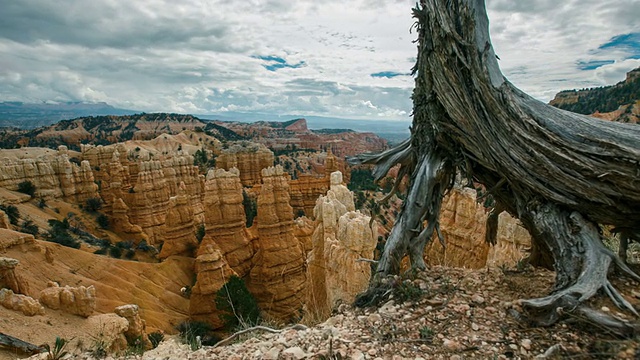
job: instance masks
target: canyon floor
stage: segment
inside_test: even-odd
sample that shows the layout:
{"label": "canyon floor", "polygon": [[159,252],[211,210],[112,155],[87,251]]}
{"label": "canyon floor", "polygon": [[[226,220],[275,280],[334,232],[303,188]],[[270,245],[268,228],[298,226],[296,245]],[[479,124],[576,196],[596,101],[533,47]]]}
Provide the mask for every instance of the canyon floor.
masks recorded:
{"label": "canyon floor", "polygon": [[[519,321],[521,310],[518,299],[542,296],[552,290],[554,273],[545,270],[529,268],[521,269],[500,268],[473,270],[435,266],[408,279],[398,277],[389,279],[390,290],[377,306],[357,308],[349,304],[340,305],[329,319],[317,325],[306,328],[285,327],[278,333],[255,331],[243,335],[232,344],[218,347],[203,347],[193,352],[188,345],[182,344],[177,336],[166,338],[157,348],[140,355],[119,355],[118,359],[373,359],[530,359],[536,358],[555,359],[584,359],[601,358],[637,359],[640,355],[638,339],[617,339],[588,326],[578,325],[569,320],[548,328],[530,327],[523,321]],[[635,283],[623,278],[612,282],[624,293],[633,296],[628,298],[637,309],[640,304],[640,294]],[[592,306],[623,317],[607,299],[600,297],[592,301]],[[73,358],[92,359],[91,354],[75,351],[73,341],[69,348]]]}

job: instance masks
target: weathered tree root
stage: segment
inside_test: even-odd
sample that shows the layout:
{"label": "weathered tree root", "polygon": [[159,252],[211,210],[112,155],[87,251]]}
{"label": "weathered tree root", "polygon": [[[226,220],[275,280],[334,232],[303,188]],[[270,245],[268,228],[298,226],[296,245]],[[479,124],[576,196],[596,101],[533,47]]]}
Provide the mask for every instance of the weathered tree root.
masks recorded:
{"label": "weathered tree root", "polygon": [[602,245],[596,224],[612,225],[630,233],[640,234],[640,194],[637,190],[640,155],[640,126],[608,122],[557,109],[535,100],[508,82],[501,73],[489,36],[489,25],[484,0],[420,0],[413,12],[418,40],[417,62],[413,70],[415,77],[411,138],[395,148],[378,155],[360,157],[363,162],[375,164],[374,177],[379,180],[396,162],[401,164],[401,176],[409,175],[409,190],[398,219],[392,230],[379,263],[377,276],[398,273],[402,257],[409,255],[413,268],[424,268],[423,247],[438,227],[438,216],[443,196],[457,170],[470,180],[485,185],[500,207],[489,216],[486,242],[493,243],[497,232],[497,216],[502,209],[519,218],[532,237],[532,264],[553,266],[556,272],[555,291],[549,296],[523,302],[532,322],[546,326],[570,315],[585,319],[620,336],[629,336],[635,332],[633,325],[587,308],[583,303],[601,290],[619,307],[636,315],[636,311],[606,278],[612,262],[636,280],[640,279]]}
{"label": "weathered tree root", "polygon": [[538,205],[524,217],[536,231],[533,235],[533,241],[543,241],[549,248],[554,256],[556,275],[556,289],[551,295],[541,298],[522,301],[523,307],[532,323],[543,326],[551,325],[562,318],[571,317],[590,322],[609,332],[622,337],[634,336],[636,330],[634,325],[621,319],[590,309],[582,303],[595,295],[599,290],[603,290],[618,308],[629,311],[638,317],[638,314],[631,304],[614,288],[607,278],[608,270],[612,264],[618,265],[624,272],[637,281],[640,277],[634,273],[609,250],[602,243],[597,226],[583,218],[580,213],[564,211],[555,204]]}

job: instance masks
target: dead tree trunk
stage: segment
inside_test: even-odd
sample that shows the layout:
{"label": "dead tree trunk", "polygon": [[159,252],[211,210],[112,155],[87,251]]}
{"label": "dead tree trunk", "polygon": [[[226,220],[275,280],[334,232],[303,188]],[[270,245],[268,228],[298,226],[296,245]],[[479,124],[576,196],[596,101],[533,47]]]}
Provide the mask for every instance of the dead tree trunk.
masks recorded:
{"label": "dead tree trunk", "polygon": [[[560,306],[567,312],[574,311],[620,335],[628,336],[634,332],[630,325],[586,308],[581,304],[601,289],[620,307],[636,314],[632,306],[612,287],[606,277],[610,266],[614,262],[635,279],[640,279],[603,246],[597,224],[609,224],[634,232],[640,229],[640,126],[608,122],[560,110],[539,102],[516,88],[502,76],[489,38],[488,21],[483,0],[423,0],[413,11],[418,38],[418,58],[413,70],[416,77],[412,99],[414,104],[411,138],[395,148],[376,155],[362,155],[353,161],[375,164],[374,177],[380,180],[394,164],[402,164],[397,181],[405,175],[409,176],[410,184],[406,200],[389,237],[378,267],[378,275],[398,273],[400,260],[408,254],[413,268],[425,268],[422,259],[425,245],[438,225],[441,201],[457,172],[470,180],[484,184],[500,207],[520,219],[531,234],[537,259],[551,259],[557,275],[555,290],[549,297],[525,302],[531,320],[544,326],[558,320]],[[488,241],[493,241],[494,228],[494,214],[490,219]]]}

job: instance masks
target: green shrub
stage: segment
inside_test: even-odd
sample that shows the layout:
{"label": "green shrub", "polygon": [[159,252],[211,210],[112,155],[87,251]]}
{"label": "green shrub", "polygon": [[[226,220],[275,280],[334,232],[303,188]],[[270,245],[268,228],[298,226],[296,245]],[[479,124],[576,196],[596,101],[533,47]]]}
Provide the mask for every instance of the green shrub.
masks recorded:
{"label": "green shrub", "polygon": [[119,247],[115,246],[111,246],[108,251],[110,256],[114,258],[121,258],[122,254],[122,249]]}
{"label": "green shrub", "polygon": [[37,235],[39,231],[38,227],[34,224],[32,220],[28,219],[24,221],[23,220],[20,231],[24,233],[27,233],[35,236]]}
{"label": "green shrub", "polygon": [[128,249],[125,254],[125,258],[129,260],[133,259],[135,255],[135,251],[131,249]]}
{"label": "green shrub", "polygon": [[106,248],[101,248],[95,251],[94,254],[101,255],[106,255],[108,251],[108,248],[104,247]]}
{"label": "green shrub", "polygon": [[261,318],[260,310],[254,297],[248,290],[243,280],[236,276],[231,276],[227,283],[216,293],[215,303],[217,309],[221,311],[220,318],[225,324],[226,329],[231,330],[239,326],[246,327],[257,325]]}
{"label": "green shrub", "polygon": [[70,226],[68,221],[66,218],[61,221],[53,219],[48,220],[49,227],[48,234],[44,237],[48,241],[53,242],[69,247],[79,249],[81,245],[80,242],[75,239],[69,234]]}
{"label": "green shrub", "polygon": [[108,216],[107,216],[104,214],[100,214],[96,217],[96,221],[99,226],[103,229],[108,229],[110,225]]}
{"label": "green shrub", "polygon": [[186,321],[179,324],[176,329],[180,332],[180,337],[183,343],[190,345],[191,349],[195,351],[203,345],[211,346],[218,342],[221,339],[212,334],[213,327],[205,322],[195,321]]}
{"label": "green shrub", "polygon": [[152,346],[152,348],[156,348],[164,339],[164,335],[161,332],[157,331],[149,334],[148,335],[149,341],[151,342]]}
{"label": "green shrub", "polygon": [[66,356],[68,352],[64,350],[69,341],[63,338],[56,337],[53,349],[50,348],[48,344],[47,346],[46,344],[47,354],[46,360],[57,360],[61,359]]}
{"label": "green shrub", "polygon": [[26,194],[32,197],[34,196],[36,190],[36,186],[30,181],[26,180],[28,181],[19,182],[17,190],[22,193]]}
{"label": "green shrub", "polygon": [[8,205],[10,206],[0,206],[0,210],[3,210],[7,215],[9,220],[12,225],[17,225],[20,217],[20,215],[19,211],[17,207],[13,205]]}
{"label": "green shrub", "polygon": [[205,227],[202,223],[201,225],[199,225],[196,231],[196,238],[199,244],[200,243],[201,243],[205,235]]}
{"label": "green shrub", "polygon": [[85,201],[85,205],[84,207],[87,211],[92,212],[96,212],[102,208],[102,200],[98,197],[91,197],[93,198],[89,198]]}
{"label": "green shrub", "polygon": [[45,208],[47,206],[46,203],[46,202],[44,198],[40,198],[38,202],[38,207],[41,209]]}
{"label": "green shrub", "polygon": [[246,220],[246,226],[250,228],[253,224],[254,219],[257,215],[257,204],[256,200],[252,198],[243,190],[243,204],[245,212]]}

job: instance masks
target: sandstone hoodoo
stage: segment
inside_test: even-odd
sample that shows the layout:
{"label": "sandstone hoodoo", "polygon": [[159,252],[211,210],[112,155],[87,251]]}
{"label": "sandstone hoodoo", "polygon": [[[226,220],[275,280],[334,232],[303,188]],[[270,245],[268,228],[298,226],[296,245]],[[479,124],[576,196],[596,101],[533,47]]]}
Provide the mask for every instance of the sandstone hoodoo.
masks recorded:
{"label": "sandstone hoodoo", "polygon": [[198,246],[198,242],[196,236],[196,229],[194,221],[194,212],[190,202],[184,182],[181,181],[177,196],[171,197],[169,201],[169,207],[164,225],[164,240],[162,248],[158,258],[163,259],[173,255],[193,256]]}
{"label": "sandstone hoodoo", "polygon": [[227,149],[223,150],[216,160],[216,166],[228,170],[235,168],[239,170],[240,178],[243,185],[249,187],[261,183],[261,170],[273,165],[274,161],[274,156],[273,152],[263,145],[249,142],[241,142],[231,146]]}
{"label": "sandstone hoodoo", "polygon": [[302,315],[301,311],[304,303],[304,291],[306,286],[305,255],[302,244],[294,235],[293,209],[290,204],[289,187],[286,174],[280,165],[262,170],[262,184],[258,198],[258,213],[256,218],[258,237],[254,262],[250,275],[249,289],[255,297],[261,309],[270,316],[280,320],[289,320],[294,319]]}
{"label": "sandstone hoodoo", "polygon": [[238,170],[234,168],[228,171],[222,169],[210,170],[207,175],[205,186],[204,206],[205,210],[205,234],[197,254],[209,253],[209,245],[219,248],[225,260],[238,276],[243,277],[247,275],[251,267],[254,253],[246,227],[245,211],[243,205],[243,190]]}
{"label": "sandstone hoodoo", "polygon": [[353,195],[342,183],[342,173],[334,172],[330,175],[331,181],[331,187],[325,196],[318,198],[314,211],[315,220],[315,229],[312,236],[312,249],[308,258],[308,275],[309,281],[307,293],[307,310],[320,318],[326,317],[334,306],[341,302],[352,302],[358,293],[365,290],[369,282],[371,267],[367,260],[373,259],[373,251],[377,242],[377,224],[368,217],[355,210]]}

